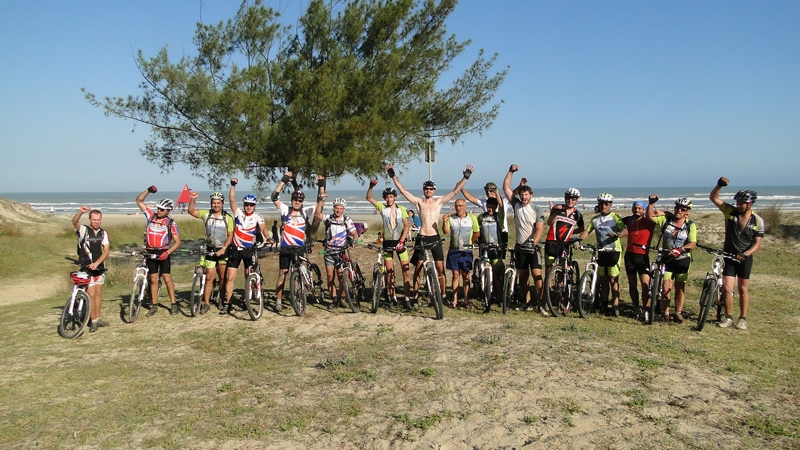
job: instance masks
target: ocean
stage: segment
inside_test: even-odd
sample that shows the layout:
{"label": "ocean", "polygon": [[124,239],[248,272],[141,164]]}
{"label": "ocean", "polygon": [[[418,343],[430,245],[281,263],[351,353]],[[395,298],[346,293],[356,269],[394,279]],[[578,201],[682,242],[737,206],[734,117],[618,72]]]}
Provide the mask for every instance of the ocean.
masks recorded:
{"label": "ocean", "polygon": [[[59,214],[74,214],[83,204],[107,213],[124,214],[140,212],[134,200],[140,192],[38,192],[36,193],[0,193],[0,197],[31,205],[34,210]],[[709,186],[703,187],[619,188],[608,189],[588,188],[579,188],[582,196],[578,206],[590,212],[595,203],[596,196],[602,192],[610,192],[615,198],[614,204],[617,209],[628,211],[635,200],[645,200],[650,193],[658,194],[661,199],[659,207],[670,206],[677,197],[688,197],[694,204],[694,211],[715,211],[715,207],[708,199]],[[786,211],[800,211],[800,186],[747,186],[759,193],[756,208],[776,204]],[[329,191],[328,205],[338,196],[347,199],[347,212],[352,215],[369,215],[375,211],[365,198],[366,188],[359,190],[341,190],[333,189]],[[549,202],[563,202],[563,189],[534,189],[533,203],[547,209]],[[148,196],[148,204],[153,204],[161,198],[177,199],[180,192],[159,192]],[[200,191],[198,209],[209,208],[208,198],[211,192]],[[266,215],[274,211],[274,207],[268,198],[257,209]],[[735,188],[725,187],[722,193],[722,198],[731,204]],[[377,186],[373,192],[377,200],[381,201],[382,186]],[[469,191],[474,195],[479,196],[483,194],[482,189],[476,185]],[[315,200],[315,192],[307,190],[307,205]],[[401,195],[397,204],[411,207]],[[281,197],[285,203],[289,198],[288,193],[284,192]],[[237,194],[242,197],[250,192],[242,190]],[[415,195],[422,196],[422,191],[412,191]],[[326,211],[330,212],[330,207],[326,206]]]}

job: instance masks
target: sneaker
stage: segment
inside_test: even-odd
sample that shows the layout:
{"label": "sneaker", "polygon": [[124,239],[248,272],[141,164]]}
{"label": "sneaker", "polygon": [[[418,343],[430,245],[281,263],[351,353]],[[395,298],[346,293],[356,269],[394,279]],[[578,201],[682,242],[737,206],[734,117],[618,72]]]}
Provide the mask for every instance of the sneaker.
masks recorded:
{"label": "sneaker", "polygon": [[170,311],[170,315],[174,315],[178,314],[179,310],[177,302],[176,303],[172,303]]}
{"label": "sneaker", "polygon": [[91,321],[98,327],[107,327],[109,324],[106,322],[98,318],[97,320]]}
{"label": "sneaker", "polygon": [[747,330],[747,324],[746,319],[742,318],[741,317],[738,321],[738,322],[735,327],[736,329],[741,330]]}
{"label": "sneaker", "polygon": [[643,317],[643,312],[644,312],[641,307],[637,307],[634,313],[634,319],[641,320]]}
{"label": "sneaker", "polygon": [[663,313],[662,317],[662,321],[666,323],[670,322],[670,320],[671,318],[669,313]]}
{"label": "sneaker", "polygon": [[539,307],[539,313],[544,317],[549,317],[550,315],[548,311],[543,307]]}
{"label": "sneaker", "polygon": [[728,328],[732,326],[733,326],[733,319],[729,317],[724,317],[722,320],[717,326],[721,328]]}
{"label": "sneaker", "polygon": [[613,316],[618,318],[619,316],[620,318],[620,312],[618,307],[613,307]]}
{"label": "sneaker", "polygon": [[396,297],[392,297],[390,301],[392,307],[396,307],[399,303],[397,297],[395,296]]}
{"label": "sneaker", "polygon": [[92,321],[91,325],[90,326],[90,333],[93,333],[97,331],[99,325],[98,325],[97,321]]}
{"label": "sneaker", "polygon": [[280,313],[281,312],[283,308],[281,299],[278,299],[275,304],[274,309],[274,310],[276,313]]}
{"label": "sneaker", "polygon": [[645,323],[647,323],[649,320],[649,311],[643,311],[642,317],[642,321]]}
{"label": "sneaker", "polygon": [[404,299],[403,306],[403,308],[407,310],[411,310],[412,309],[412,305],[409,303],[408,299]]}
{"label": "sneaker", "polygon": [[231,309],[231,304],[229,303],[223,305],[219,312],[220,315],[226,315],[230,313]]}
{"label": "sneaker", "polygon": [[150,317],[156,314],[158,309],[158,304],[151,304],[150,308],[147,314],[146,313],[146,317]]}
{"label": "sneaker", "polygon": [[200,308],[200,314],[206,314],[210,309],[210,305],[205,303],[203,303]]}
{"label": "sneaker", "polygon": [[682,313],[678,312],[677,312],[674,317],[674,321],[678,324],[684,323],[683,322],[683,318]]}

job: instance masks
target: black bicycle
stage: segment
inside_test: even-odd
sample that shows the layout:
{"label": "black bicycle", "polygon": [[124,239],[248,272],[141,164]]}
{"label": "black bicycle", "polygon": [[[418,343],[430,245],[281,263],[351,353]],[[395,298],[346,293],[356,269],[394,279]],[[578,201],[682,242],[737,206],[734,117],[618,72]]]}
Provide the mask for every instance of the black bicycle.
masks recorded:
{"label": "black bicycle", "polygon": [[555,317],[567,315],[573,306],[577,303],[580,272],[578,262],[573,259],[573,244],[580,241],[576,238],[571,238],[569,241],[562,243],[553,265],[547,275],[545,280],[544,293],[548,308],[551,314]]}
{"label": "black bicycle", "polygon": [[312,244],[310,243],[303,246],[290,247],[281,249],[281,251],[289,252],[291,256],[289,271],[287,274],[287,279],[289,283],[289,294],[290,302],[295,313],[299,317],[305,315],[307,304],[309,297],[315,303],[319,303],[323,297],[321,273],[317,264],[310,262],[307,256],[312,250]]}
{"label": "black bicycle", "polygon": [[354,313],[359,313],[361,301],[365,301],[366,289],[366,284],[365,279],[358,263],[352,260],[349,249],[353,246],[349,244],[342,247],[337,247],[329,246],[325,252],[329,256],[334,259],[334,265],[337,276],[341,283],[341,287],[344,292],[344,299],[350,310]]}

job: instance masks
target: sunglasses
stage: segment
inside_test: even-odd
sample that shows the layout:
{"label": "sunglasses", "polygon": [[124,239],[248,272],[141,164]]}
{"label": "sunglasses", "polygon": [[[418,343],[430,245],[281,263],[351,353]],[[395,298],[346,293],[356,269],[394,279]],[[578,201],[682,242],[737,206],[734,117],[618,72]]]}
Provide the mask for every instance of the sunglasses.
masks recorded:
{"label": "sunglasses", "polygon": [[684,207],[677,207],[676,205],[675,209],[682,212],[685,212],[690,210],[690,208]]}
{"label": "sunglasses", "polygon": [[159,208],[158,207],[158,211],[168,211],[167,209]]}
{"label": "sunglasses", "polygon": [[435,188],[430,187],[427,187],[423,188],[423,190],[435,190]]}
{"label": "sunglasses", "polygon": [[257,205],[250,203],[245,203],[244,206],[247,207],[254,207]]}

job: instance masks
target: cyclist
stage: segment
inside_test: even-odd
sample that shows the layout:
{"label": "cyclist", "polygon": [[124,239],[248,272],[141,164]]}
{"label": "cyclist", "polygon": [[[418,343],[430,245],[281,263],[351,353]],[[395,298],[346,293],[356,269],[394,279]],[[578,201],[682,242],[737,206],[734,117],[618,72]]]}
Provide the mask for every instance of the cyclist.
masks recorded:
{"label": "cyclist", "polygon": [[[502,225],[505,219],[505,213],[499,206],[497,198],[489,197],[485,203],[487,211],[478,216],[477,220],[480,232],[479,243],[485,245],[497,245],[499,249],[490,249],[487,254],[492,267],[493,281],[493,290],[498,296],[502,294],[502,289],[504,269],[503,254],[502,250],[507,246],[507,242],[503,240],[507,235],[504,236]],[[486,307],[488,312],[488,304]]]}
{"label": "cyclist", "polygon": [[[102,292],[107,268],[105,262],[110,252],[108,232],[101,228],[102,214],[99,210],[93,210],[86,206],[82,206],[74,216],[72,220],[78,239],[78,257],[81,268],[89,274],[89,284],[87,290],[90,300],[90,317],[91,321],[90,332],[96,332],[99,327],[107,327],[108,323],[100,319],[102,300]],[[89,212],[89,226],[80,224],[80,218],[85,212]]]}
{"label": "cyclist", "polygon": [[737,261],[727,261],[723,271],[723,293],[725,297],[725,309],[726,317],[717,325],[726,329],[733,324],[732,312],[733,306],[733,300],[732,295],[734,283],[737,279],[739,298],[740,316],[735,328],[742,330],[747,330],[746,318],[750,301],[749,286],[749,279],[753,261],[753,254],[759,250],[764,236],[764,220],[752,211],[752,207],[757,198],[757,192],[750,190],[739,190],[734,197],[736,206],[726,203],[720,199],[719,194],[721,188],[727,186],[729,182],[727,178],[721,177],[708,197],[720,210],[723,214],[725,219],[725,232],[724,251],[737,255]]}
{"label": "cyclist", "polygon": [[[628,232],[628,237],[624,259],[625,269],[628,279],[630,296],[635,309],[635,318],[647,320],[646,312],[643,308],[647,306],[649,295],[649,286],[650,278],[649,274],[650,264],[648,252],[655,227],[655,223],[645,216],[646,202],[642,201],[635,201],[632,206],[632,214],[622,219]],[[637,274],[642,291],[640,298],[637,281]]]}
{"label": "cyclist", "polygon": [[[592,230],[594,230],[598,249],[604,250],[598,254],[598,272],[600,283],[600,293],[601,305],[594,305],[608,314],[619,318],[619,299],[620,295],[619,282],[621,247],[619,239],[628,234],[621,217],[615,212],[611,211],[613,203],[613,196],[608,193],[601,193],[597,198],[597,206],[599,214],[591,219],[588,226],[580,235],[581,240],[585,239]],[[611,304],[609,304],[609,289],[611,294]]]}
{"label": "cyclist", "polygon": [[577,188],[571,187],[564,192],[564,204],[551,205],[550,214],[547,221],[549,228],[546,238],[545,249],[546,274],[549,272],[555,261],[555,256],[558,255],[565,244],[575,233],[580,234],[585,230],[583,216],[581,212],[577,210],[577,203],[580,197],[580,192]]}
{"label": "cyclist", "polygon": [[[436,184],[430,180],[423,182],[423,198],[418,198],[404,188],[391,165],[386,165],[386,172],[395,183],[399,192],[403,194],[406,199],[416,207],[420,217],[421,223],[420,229],[415,241],[415,245],[426,244],[434,244],[430,250],[435,263],[443,297],[445,293],[444,256],[438,229],[438,223],[441,213],[441,208],[452,199],[463,187],[473,172],[473,166],[468,164],[463,172],[463,176],[452,191],[439,198],[434,198]],[[416,266],[414,276],[414,303],[418,294],[419,282],[418,276],[421,271],[424,258],[424,251],[418,249],[410,260]]]}
{"label": "cyclist", "polygon": [[174,220],[168,216],[174,208],[174,202],[169,199],[162,199],[156,204],[157,212],[154,212],[143,202],[149,193],[155,193],[157,190],[155,186],[151,186],[137,196],[136,203],[145,215],[147,224],[144,234],[147,253],[158,255],[157,259],[147,258],[146,263],[149,271],[148,280],[151,296],[152,304],[146,316],[150,317],[157,312],[158,298],[158,278],[160,273],[166,287],[171,303],[170,315],[178,314],[178,306],[176,302],[174,285],[171,276],[171,262],[170,255],[179,249],[181,243],[178,228]]}
{"label": "cyclist", "polygon": [[691,262],[691,250],[697,246],[697,237],[696,226],[688,217],[693,204],[688,198],[679,198],[675,201],[674,212],[665,211],[663,216],[657,216],[655,204],[658,200],[658,195],[649,195],[649,202],[646,212],[647,218],[653,221],[662,231],[662,247],[667,250],[672,258],[666,262],[666,269],[662,293],[663,319],[668,322],[670,318],[669,309],[670,300],[669,296],[674,284],[675,292],[675,322],[682,323],[683,319],[682,310],[685,298],[685,287]]}
{"label": "cyclist", "polygon": [[393,304],[398,304],[394,283],[389,282],[394,271],[393,255],[396,251],[400,263],[404,284],[404,306],[409,309],[410,289],[409,256],[405,244],[410,229],[409,222],[409,213],[404,206],[396,205],[397,192],[394,188],[388,187],[382,191],[382,196],[385,203],[380,203],[375,200],[372,194],[372,190],[377,184],[377,180],[371,180],[365,198],[374,206],[381,216],[383,225],[382,241],[385,270],[385,282],[390,300]]}
{"label": "cyclist", "polygon": [[[508,230],[507,217],[513,210],[510,204],[504,201],[501,195],[499,195],[497,185],[493,182],[488,182],[484,187],[486,198],[476,198],[465,189],[463,187],[461,191],[466,200],[480,207],[484,212],[488,212],[487,203],[490,198],[494,198],[497,204],[496,208],[496,212],[502,212],[502,226],[500,242],[507,243],[508,241]],[[505,256],[505,248],[501,248],[503,259]]]}
{"label": "cyclist", "polygon": [[[342,198],[336,198],[333,202],[333,214],[323,214],[318,218],[325,226],[326,235],[324,244],[327,251],[339,251],[358,239],[358,234],[352,220],[344,214],[347,202]],[[344,295],[344,285],[340,282],[337,294],[336,284],[336,280],[342,276],[341,269],[337,271],[336,266],[337,259],[326,253],[324,259],[327,278],[327,286],[332,300],[331,307],[337,304],[341,307],[347,307],[343,301]]]}
{"label": "cyclist", "polygon": [[455,214],[448,213],[443,216],[443,232],[450,235],[450,243],[447,257],[446,268],[452,271],[452,286],[453,300],[450,307],[457,308],[459,279],[462,281],[464,302],[468,310],[472,308],[469,302],[469,276],[472,269],[473,259],[472,245],[478,241],[480,229],[478,225],[477,217],[466,211],[466,203],[464,199],[456,199],[455,204]]}
{"label": "cyclist", "polygon": [[271,196],[274,205],[279,211],[281,218],[280,246],[282,250],[279,256],[279,272],[276,284],[276,303],[274,308],[276,312],[282,311],[282,298],[286,276],[290,267],[292,256],[291,252],[283,250],[305,245],[307,238],[313,235],[319,225],[322,214],[322,207],[327,196],[324,191],[326,181],[324,176],[318,176],[318,197],[316,207],[304,207],[305,193],[296,187],[291,196],[291,201],[289,205],[283,204],[279,199],[280,193],[284,186],[291,181],[294,185],[293,173],[291,170],[287,170]]}
{"label": "cyclist", "polygon": [[191,192],[188,208],[188,212],[191,216],[205,221],[206,235],[206,252],[214,252],[214,254],[206,257],[204,267],[211,270],[212,274],[206,277],[206,282],[204,290],[204,302],[199,310],[200,314],[206,314],[210,308],[210,298],[212,293],[215,276],[213,274],[215,267],[219,281],[219,291],[227,294],[226,280],[227,253],[233,239],[234,221],[232,216],[223,210],[224,196],[219,192],[215,192],[210,195],[210,209],[201,211],[196,208],[196,200],[199,196],[199,192]]}
{"label": "cyclist", "polygon": [[[509,200],[514,210],[516,229],[515,258],[519,276],[519,284],[524,290],[525,310],[534,310],[534,305],[529,286],[529,278],[533,276],[533,285],[536,290],[536,296],[540,314],[547,317],[549,313],[544,309],[542,266],[542,257],[538,246],[544,227],[544,217],[539,208],[532,203],[532,189],[526,185],[521,185],[512,191],[511,184],[513,173],[520,169],[516,164],[512,164],[509,169],[504,179],[503,186],[504,193]],[[534,251],[523,251],[530,247]]]}
{"label": "cyclist", "polygon": [[255,212],[258,200],[254,194],[247,194],[242,200],[244,211],[238,208],[235,198],[235,186],[238,182],[238,178],[230,178],[229,201],[234,218],[234,225],[233,236],[228,255],[225,288],[225,307],[220,311],[221,315],[230,314],[232,297],[235,281],[240,263],[244,260],[245,268],[250,266],[254,249],[259,242],[266,240],[266,227],[262,216]]}

